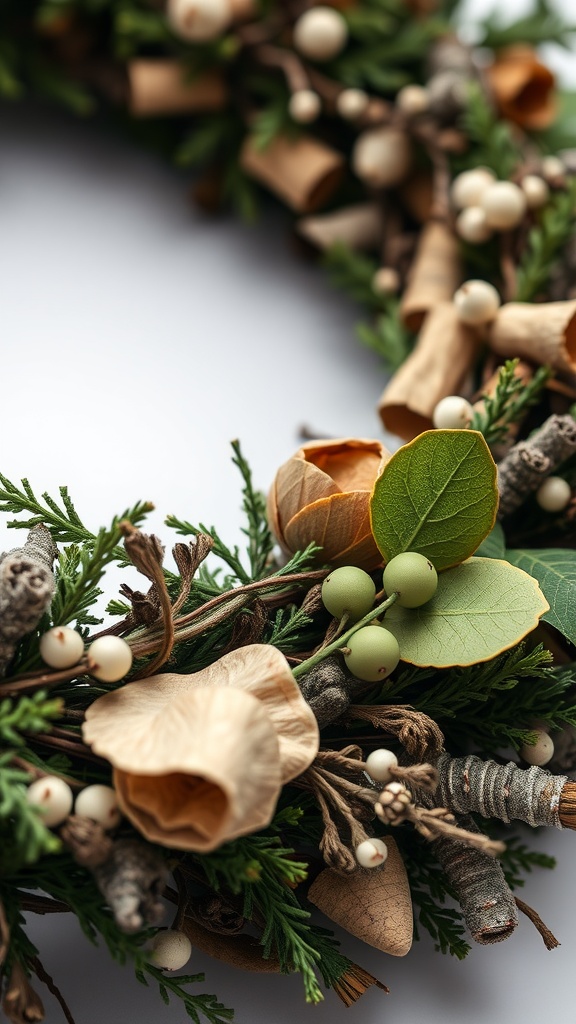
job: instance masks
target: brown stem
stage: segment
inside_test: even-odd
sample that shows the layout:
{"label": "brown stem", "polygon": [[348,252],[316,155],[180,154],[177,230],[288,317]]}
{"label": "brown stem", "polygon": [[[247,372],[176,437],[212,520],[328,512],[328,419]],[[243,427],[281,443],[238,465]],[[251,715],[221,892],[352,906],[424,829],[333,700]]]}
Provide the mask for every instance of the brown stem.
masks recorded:
{"label": "brown stem", "polygon": [[523,901],[517,897],[514,897],[517,907],[534,925],[541,936],[547,949],[551,950],[559,946],[559,942],[549,928],[545,924],[541,918],[535,910]]}
{"label": "brown stem", "polygon": [[127,519],[120,522],[119,527],[125,539],[125,549],[136,568],[152,582],[162,617],[162,642],[155,658],[132,678],[144,678],[152,674],[169,659],[175,640],[175,633],[171,601],[167,588],[162,563],[163,550],[156,538],[147,536],[134,526]]}
{"label": "brown stem", "polygon": [[517,269],[513,251],[514,238],[512,232],[504,232],[500,238],[500,266],[503,283],[503,295],[505,302],[511,302],[515,300],[517,293]]}
{"label": "brown stem", "polygon": [[79,676],[87,674],[87,659],[84,659],[75,666],[56,672],[48,672],[44,670],[23,674],[13,678],[5,679],[0,685],[0,697],[31,691],[38,689],[52,688],[62,682],[67,682]]}
{"label": "brown stem", "polygon": [[253,55],[257,61],[267,67],[278,68],[283,72],[289,88],[292,93],[310,88],[310,80],[303,64],[295,52],[268,44],[264,44],[253,50]]}
{"label": "brown stem", "polygon": [[28,960],[29,965],[39,980],[45,984],[49,991],[57,1000],[62,1010],[68,1024],[76,1024],[76,1023],[62,993],[52,978],[44,968],[38,957],[33,957]]}
{"label": "brown stem", "polygon": [[[23,758],[14,755],[11,760],[11,764],[22,769],[37,779],[46,777],[48,773],[39,768]],[[49,774],[55,775],[67,783],[71,788],[79,790],[83,789],[85,784],[67,775],[52,771]]]}
{"label": "brown stem", "polygon": [[0,898],[0,968],[5,960],[8,952],[10,937],[10,931],[3,903]]}
{"label": "brown stem", "polygon": [[47,897],[40,896],[28,892],[20,894],[19,905],[22,910],[28,912],[32,912],[40,915],[56,913],[69,913],[73,912],[71,907],[64,902]]}

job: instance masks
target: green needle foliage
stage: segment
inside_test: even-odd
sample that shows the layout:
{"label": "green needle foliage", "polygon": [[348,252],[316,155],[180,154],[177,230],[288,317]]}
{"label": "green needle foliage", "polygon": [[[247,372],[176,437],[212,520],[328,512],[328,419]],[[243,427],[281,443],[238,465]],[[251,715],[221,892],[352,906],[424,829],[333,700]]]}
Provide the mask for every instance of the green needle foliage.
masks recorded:
{"label": "green needle foliage", "polygon": [[553,195],[550,201],[541,213],[537,224],[529,233],[527,245],[524,250],[519,264],[517,300],[523,302],[536,300],[549,281],[551,270],[561,258],[563,248],[573,235],[576,222],[576,182],[572,180],[565,191],[561,191]]}
{"label": "green needle foliage", "polygon": [[520,359],[506,360],[500,371],[497,385],[493,396],[484,396],[484,408],[474,412],[470,425],[471,429],[480,431],[489,445],[496,444],[505,439],[511,425],[521,420],[528,409],[538,401],[545,385],[552,375],[552,371],[546,367],[539,367],[529,381],[524,381],[515,372],[519,364]]}
{"label": "green needle foliage", "polygon": [[[468,91],[468,100],[466,109],[461,118],[461,127],[471,144],[466,154],[465,167],[470,168],[485,166],[491,169],[497,177],[504,180],[508,179],[517,166],[519,159],[518,145],[514,142],[511,125],[507,122],[499,119],[478,84],[470,84]],[[465,169],[459,166],[459,170]]]}

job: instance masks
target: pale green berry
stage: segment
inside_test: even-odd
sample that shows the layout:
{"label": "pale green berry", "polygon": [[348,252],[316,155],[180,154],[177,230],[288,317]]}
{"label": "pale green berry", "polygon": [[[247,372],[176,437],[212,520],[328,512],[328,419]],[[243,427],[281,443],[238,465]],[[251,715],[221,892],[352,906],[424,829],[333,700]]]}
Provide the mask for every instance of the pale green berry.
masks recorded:
{"label": "pale green berry", "polygon": [[368,682],[375,682],[385,679],[396,667],[400,658],[400,653],[397,641],[393,634],[381,626],[370,625],[361,628],[354,633],[347,643],[348,652],[345,656],[346,665],[351,673],[359,679]]}
{"label": "pale green berry", "polygon": [[390,596],[394,593],[398,594],[397,603],[401,606],[407,608],[414,608],[419,607],[431,599],[436,592],[438,581],[437,573],[432,563],[422,554],[415,552],[404,552],[392,558],[385,568],[383,576],[383,584],[386,595]]}
{"label": "pale green berry", "polygon": [[321,596],[325,607],[334,617],[341,618],[346,614],[352,622],[358,621],[370,612],[374,602],[376,590],[375,585],[370,576],[362,569],[352,566],[343,566],[332,571],[323,582]]}

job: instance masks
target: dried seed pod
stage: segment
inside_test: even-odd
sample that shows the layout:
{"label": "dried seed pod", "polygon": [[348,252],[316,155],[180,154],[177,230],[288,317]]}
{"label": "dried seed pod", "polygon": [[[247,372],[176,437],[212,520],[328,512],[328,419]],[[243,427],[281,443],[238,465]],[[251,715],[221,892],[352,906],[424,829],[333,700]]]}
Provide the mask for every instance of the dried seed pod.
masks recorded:
{"label": "dried seed pod", "polygon": [[297,213],[307,213],[319,209],[328,201],[343,177],[345,167],[343,155],[312,137],[301,135],[296,141],[278,135],[264,150],[249,136],[246,140],[240,153],[240,164],[245,173],[259,182],[281,198]]}

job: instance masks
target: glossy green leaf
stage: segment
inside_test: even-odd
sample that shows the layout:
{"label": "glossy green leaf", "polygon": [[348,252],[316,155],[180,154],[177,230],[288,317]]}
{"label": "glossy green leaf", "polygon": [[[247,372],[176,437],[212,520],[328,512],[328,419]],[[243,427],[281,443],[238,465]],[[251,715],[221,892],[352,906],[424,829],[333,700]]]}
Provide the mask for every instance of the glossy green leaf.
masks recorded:
{"label": "glossy green leaf", "polygon": [[504,530],[500,523],[497,521],[492,530],[477,549],[474,554],[480,557],[506,559],[506,542]]}
{"label": "glossy green leaf", "polygon": [[576,551],[564,549],[551,548],[524,550],[509,549],[504,556],[512,563],[527,572],[537,580],[550,606],[549,611],[543,616],[544,620],[560,630],[571,642],[576,644]]}
{"label": "glossy green leaf", "polygon": [[507,561],[488,558],[475,557],[440,575],[436,596],[419,609],[405,609],[396,604],[389,609],[383,623],[396,637],[400,647],[401,659],[414,665],[442,667],[473,664],[491,659],[501,652],[513,646],[536,627],[539,619],[548,609],[548,604],[533,577]]}
{"label": "glossy green leaf", "polygon": [[431,430],[423,433],[397,451],[385,466],[375,485],[371,500],[371,525],[376,542],[386,562],[401,552],[418,551],[430,559],[438,571],[454,566],[468,558],[478,547],[494,526],[498,503],[495,465],[486,442],[479,432],[468,430]]}

